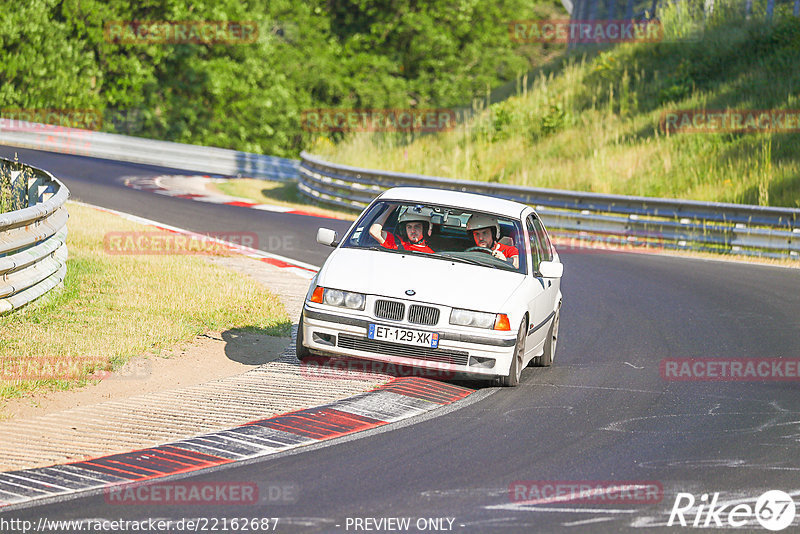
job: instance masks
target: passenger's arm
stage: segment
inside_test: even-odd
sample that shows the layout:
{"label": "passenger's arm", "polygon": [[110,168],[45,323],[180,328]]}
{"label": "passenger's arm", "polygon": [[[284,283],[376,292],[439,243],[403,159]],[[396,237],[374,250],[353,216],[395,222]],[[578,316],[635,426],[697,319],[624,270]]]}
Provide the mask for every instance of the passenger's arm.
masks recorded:
{"label": "passenger's arm", "polygon": [[371,226],[368,233],[377,240],[379,244],[383,245],[387,238],[387,232],[382,229],[391,214],[394,211],[395,205],[389,205],[383,214],[380,215]]}

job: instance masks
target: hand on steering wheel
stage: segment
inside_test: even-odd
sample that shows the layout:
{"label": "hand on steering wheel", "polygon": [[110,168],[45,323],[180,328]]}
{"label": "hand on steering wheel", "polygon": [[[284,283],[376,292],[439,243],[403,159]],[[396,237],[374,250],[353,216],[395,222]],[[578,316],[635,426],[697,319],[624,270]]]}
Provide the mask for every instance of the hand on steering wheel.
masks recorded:
{"label": "hand on steering wheel", "polygon": [[497,259],[504,261],[507,261],[507,259],[503,253],[498,249],[493,249],[485,247],[476,246],[468,248],[465,252],[469,252],[476,251],[484,252],[490,254]]}

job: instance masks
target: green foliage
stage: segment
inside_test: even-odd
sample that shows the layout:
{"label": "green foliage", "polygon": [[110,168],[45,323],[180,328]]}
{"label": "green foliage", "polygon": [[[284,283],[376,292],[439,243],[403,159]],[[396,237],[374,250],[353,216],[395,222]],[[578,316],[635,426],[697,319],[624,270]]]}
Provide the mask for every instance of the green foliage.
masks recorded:
{"label": "green foliage", "polygon": [[695,86],[695,82],[691,74],[691,65],[687,59],[683,58],[676,69],[668,78],[668,85],[660,90],[659,97],[659,103],[676,102],[681,100],[690,95]]}
{"label": "green foliage", "polygon": [[[508,21],[535,16],[531,4],[522,0],[399,0],[340,0],[300,2],[289,0],[214,1],[30,0],[0,13],[0,109],[92,109],[104,116],[103,130],[113,132],[293,157],[311,141],[311,134],[302,129],[301,112],[314,108],[366,108],[449,107],[463,105],[489,87],[502,85],[528,69],[541,49],[517,47],[508,37]],[[257,41],[249,44],[126,44],[112,39],[103,31],[107,23],[117,21],[254,21],[260,30]]]}
{"label": "green foliage", "polygon": [[[334,147],[318,147],[324,157],[354,166],[538,187],[779,206],[800,207],[800,133],[789,130],[755,133],[708,132],[704,133],[668,133],[663,126],[666,114],[681,110],[786,110],[793,113],[800,105],[800,18],[777,14],[771,22],[755,16],[748,21],[732,9],[718,9],[711,22],[696,31],[695,22],[671,28],[672,42],[624,44],[600,50],[588,48],[548,63],[531,76],[532,83],[507,100],[478,111],[472,119],[454,131],[416,140],[402,147],[393,146],[376,137],[349,140]],[[667,20],[686,24],[678,15]]]}

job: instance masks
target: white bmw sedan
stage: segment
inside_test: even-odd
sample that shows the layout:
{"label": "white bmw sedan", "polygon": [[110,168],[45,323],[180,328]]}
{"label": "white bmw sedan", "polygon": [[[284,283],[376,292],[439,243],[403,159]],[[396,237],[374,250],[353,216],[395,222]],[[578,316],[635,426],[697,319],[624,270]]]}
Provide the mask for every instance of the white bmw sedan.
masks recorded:
{"label": "white bmw sedan", "polygon": [[525,365],[549,366],[553,361],[557,343],[562,297],[559,284],[564,268],[539,217],[531,207],[515,202],[475,194],[424,188],[395,188],[385,191],[368,206],[342,239],[332,230],[320,228],[316,240],[322,244],[336,247],[310,284],[299,323],[296,349],[299,360],[315,355],[342,355],[452,373],[468,378],[497,379],[504,386],[517,386]]}

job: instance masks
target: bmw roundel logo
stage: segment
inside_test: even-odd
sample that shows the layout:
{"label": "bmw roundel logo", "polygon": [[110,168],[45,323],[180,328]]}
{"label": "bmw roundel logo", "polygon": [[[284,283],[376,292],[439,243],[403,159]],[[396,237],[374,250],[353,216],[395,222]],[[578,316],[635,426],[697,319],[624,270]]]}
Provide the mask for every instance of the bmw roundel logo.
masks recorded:
{"label": "bmw roundel logo", "polygon": [[409,296],[413,296],[417,293],[414,290],[410,289],[405,291],[405,294]]}

